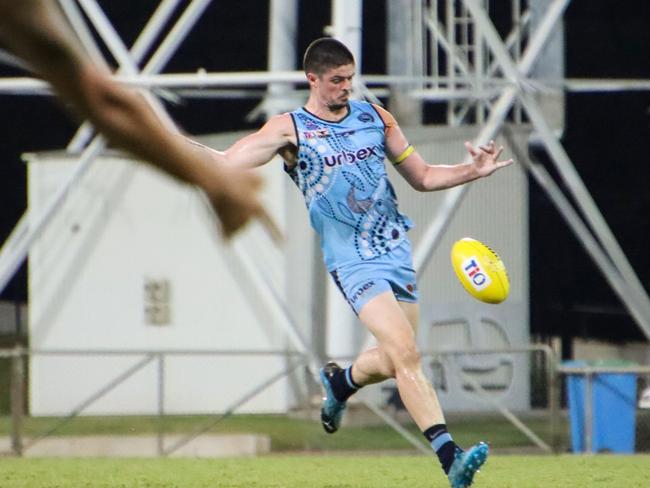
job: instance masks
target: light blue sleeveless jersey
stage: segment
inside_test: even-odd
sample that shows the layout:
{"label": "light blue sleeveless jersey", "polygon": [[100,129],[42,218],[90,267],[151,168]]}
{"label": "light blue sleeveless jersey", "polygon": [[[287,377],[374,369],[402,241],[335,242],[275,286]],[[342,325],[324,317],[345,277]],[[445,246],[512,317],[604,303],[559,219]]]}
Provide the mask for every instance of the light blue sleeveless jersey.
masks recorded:
{"label": "light blue sleeveless jersey", "polygon": [[327,269],[331,271],[347,264],[370,260],[398,246],[407,238],[406,233],[412,226],[411,221],[398,210],[395,192],[387,176],[385,165],[385,128],[382,118],[371,104],[361,101],[350,101],[348,115],[338,122],[331,122],[321,119],[302,108],[290,112],[296,129],[298,149],[297,163],[288,173],[304,195],[312,226],[319,235]]}

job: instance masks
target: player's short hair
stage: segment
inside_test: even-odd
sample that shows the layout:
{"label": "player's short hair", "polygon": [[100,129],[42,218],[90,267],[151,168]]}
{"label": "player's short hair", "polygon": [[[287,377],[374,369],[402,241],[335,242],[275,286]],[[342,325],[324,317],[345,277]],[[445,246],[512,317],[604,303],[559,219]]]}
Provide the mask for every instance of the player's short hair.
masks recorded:
{"label": "player's short hair", "polygon": [[314,40],[308,47],[305,52],[303,60],[303,66],[305,73],[313,73],[319,75],[330,69],[345,65],[354,63],[354,57],[350,51],[344,44],[337,40],[329,37],[325,37]]}

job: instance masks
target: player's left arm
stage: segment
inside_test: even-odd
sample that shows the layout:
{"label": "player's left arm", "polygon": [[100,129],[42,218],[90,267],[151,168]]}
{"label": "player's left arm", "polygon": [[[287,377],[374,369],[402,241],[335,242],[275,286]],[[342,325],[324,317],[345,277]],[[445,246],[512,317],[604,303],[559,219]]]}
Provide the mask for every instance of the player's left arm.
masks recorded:
{"label": "player's left arm", "polygon": [[432,191],[446,189],[466,183],[482,177],[489,176],[497,170],[511,164],[513,160],[498,160],[504,147],[497,147],[494,141],[475,149],[470,142],[465,142],[465,146],[472,158],[472,162],[449,165],[443,164],[429,164],[423,158],[409,143],[406,137],[397,123],[390,113],[377,107],[386,127],[385,136],[385,146],[387,158],[395,165],[397,170],[413,188],[419,191]]}

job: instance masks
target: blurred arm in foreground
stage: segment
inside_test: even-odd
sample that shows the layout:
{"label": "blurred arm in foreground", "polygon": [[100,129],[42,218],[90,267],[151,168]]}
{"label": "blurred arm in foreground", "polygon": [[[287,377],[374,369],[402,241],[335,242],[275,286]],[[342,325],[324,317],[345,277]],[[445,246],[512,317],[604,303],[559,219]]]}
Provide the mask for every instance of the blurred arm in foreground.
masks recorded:
{"label": "blurred arm in foreground", "polygon": [[228,238],[247,223],[250,218],[259,218],[276,237],[278,232],[258,199],[261,180],[259,176],[250,171],[218,165],[209,152],[198,150],[191,142],[166,128],[140,94],[111,80],[109,72],[93,64],[83,52],[55,2],[38,0],[0,0],[0,44],[26,61],[37,74],[50,83],[57,94],[77,115],[88,119],[113,144],[127,150],[180,180],[200,187],[206,194],[221,223],[223,234]]}

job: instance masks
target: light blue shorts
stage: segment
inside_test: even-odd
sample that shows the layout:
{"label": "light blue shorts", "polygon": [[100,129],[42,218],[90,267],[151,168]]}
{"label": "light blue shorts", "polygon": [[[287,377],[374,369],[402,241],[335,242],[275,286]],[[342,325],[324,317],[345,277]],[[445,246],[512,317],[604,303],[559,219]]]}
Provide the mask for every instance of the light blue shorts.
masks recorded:
{"label": "light blue shorts", "polygon": [[336,284],[354,311],[358,315],[365,304],[371,299],[378,295],[387,291],[392,291],[398,301],[413,303],[418,301],[416,274],[412,264],[412,256],[410,242],[406,240],[396,248],[371,260],[358,262],[342,266],[330,272]]}

